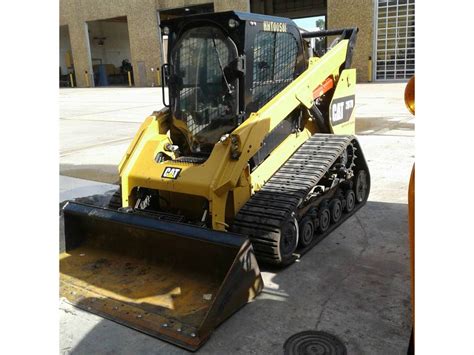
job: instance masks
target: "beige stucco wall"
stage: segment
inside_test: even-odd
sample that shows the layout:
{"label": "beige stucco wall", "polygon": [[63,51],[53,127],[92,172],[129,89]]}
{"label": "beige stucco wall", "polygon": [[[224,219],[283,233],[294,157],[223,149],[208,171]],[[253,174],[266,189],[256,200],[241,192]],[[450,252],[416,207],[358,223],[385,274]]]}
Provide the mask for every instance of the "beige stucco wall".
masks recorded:
{"label": "beige stucco wall", "polygon": [[251,12],[257,13],[277,16],[291,18],[299,18],[317,16],[322,16],[326,14],[326,0],[314,0],[310,2],[299,1],[301,7],[297,8],[293,8],[290,6],[286,10],[282,10],[282,6],[277,6],[273,0],[251,0]]}
{"label": "beige stucco wall", "polygon": [[358,27],[359,31],[357,37],[356,47],[354,53],[352,67],[357,68],[357,82],[367,82],[369,70],[368,59],[372,55],[373,41],[373,32],[374,0],[328,0],[327,5],[327,29],[334,29],[348,27]]}
{"label": "beige stucco wall", "polygon": [[[70,41],[77,83],[79,87],[86,87],[86,70],[89,76],[89,83],[93,86],[92,73],[92,65],[90,56],[89,39],[87,28],[87,22],[96,20],[127,16],[129,38],[130,44],[131,61],[134,71],[135,85],[140,86],[150,86],[156,82],[156,74],[149,69],[161,67],[161,52],[159,38],[157,11],[214,2],[214,8],[215,12],[230,10],[250,11],[249,0],[218,0],[214,1],[198,0],[102,0],[60,0],[60,25],[68,25]],[[146,71],[146,77],[141,77],[138,71],[139,63],[144,64]]]}

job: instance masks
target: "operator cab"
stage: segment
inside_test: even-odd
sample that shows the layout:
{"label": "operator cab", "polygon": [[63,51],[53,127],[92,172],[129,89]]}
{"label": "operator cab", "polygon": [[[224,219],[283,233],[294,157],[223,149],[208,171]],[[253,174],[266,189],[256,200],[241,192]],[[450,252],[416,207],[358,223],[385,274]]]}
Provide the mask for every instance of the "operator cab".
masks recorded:
{"label": "operator cab", "polygon": [[203,14],[165,21],[161,23],[162,32],[168,34],[168,64],[163,65],[163,71],[169,90],[169,105],[173,118],[173,126],[187,138],[180,140],[187,142],[186,155],[209,155],[215,143],[225,134],[231,132],[253,112],[257,111],[266,103],[296,78],[307,66],[303,53],[301,36],[295,23],[288,19],[277,17],[231,11],[221,13]]}
{"label": "operator cab", "polygon": [[214,26],[202,26],[187,29],[183,34],[171,51],[170,63],[174,63],[171,73],[175,84],[172,94],[172,109],[175,118],[185,122],[194,139],[192,149],[194,151],[200,151],[203,146],[210,147],[224,134],[235,127],[235,120],[237,112],[237,78],[229,71],[229,66],[232,61],[236,60],[238,55],[235,43],[218,28]]}

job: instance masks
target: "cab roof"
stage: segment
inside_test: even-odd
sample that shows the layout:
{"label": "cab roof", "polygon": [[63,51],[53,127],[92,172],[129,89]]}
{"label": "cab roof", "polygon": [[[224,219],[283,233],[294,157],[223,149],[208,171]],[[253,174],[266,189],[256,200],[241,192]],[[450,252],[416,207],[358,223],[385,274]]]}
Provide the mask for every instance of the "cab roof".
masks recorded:
{"label": "cab roof", "polygon": [[218,12],[189,15],[163,21],[160,23],[160,27],[168,26],[173,27],[179,27],[180,23],[187,22],[190,20],[216,20],[221,21],[226,20],[232,18],[242,21],[254,21],[259,22],[268,21],[284,23],[295,26],[297,25],[291,19],[283,17],[274,16],[252,13],[248,12],[230,11],[224,12]]}

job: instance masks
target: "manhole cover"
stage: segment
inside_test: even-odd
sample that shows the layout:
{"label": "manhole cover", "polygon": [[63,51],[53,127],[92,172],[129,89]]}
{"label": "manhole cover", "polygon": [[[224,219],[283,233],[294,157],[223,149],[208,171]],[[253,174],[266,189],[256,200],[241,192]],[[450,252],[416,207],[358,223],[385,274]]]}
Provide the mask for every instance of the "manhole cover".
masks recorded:
{"label": "manhole cover", "polygon": [[340,339],[333,335],[322,331],[304,331],[296,334],[287,339],[284,345],[284,355],[346,355],[347,353],[346,347]]}

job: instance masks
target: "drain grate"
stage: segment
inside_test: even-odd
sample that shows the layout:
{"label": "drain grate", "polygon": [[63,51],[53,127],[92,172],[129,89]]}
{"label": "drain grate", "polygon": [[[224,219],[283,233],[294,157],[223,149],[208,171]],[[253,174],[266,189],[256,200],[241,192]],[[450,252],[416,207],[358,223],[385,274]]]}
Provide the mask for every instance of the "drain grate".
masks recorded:
{"label": "drain grate", "polygon": [[293,335],[285,341],[284,348],[284,355],[346,355],[347,351],[345,346],[341,340],[335,336],[326,332],[320,331],[313,331],[304,331]]}

